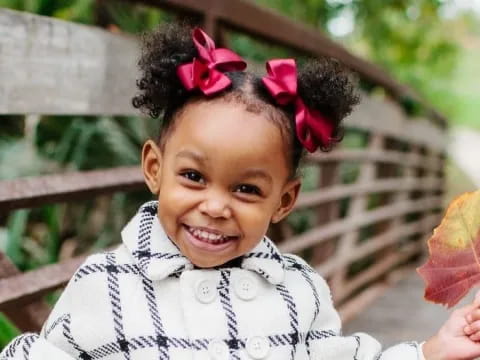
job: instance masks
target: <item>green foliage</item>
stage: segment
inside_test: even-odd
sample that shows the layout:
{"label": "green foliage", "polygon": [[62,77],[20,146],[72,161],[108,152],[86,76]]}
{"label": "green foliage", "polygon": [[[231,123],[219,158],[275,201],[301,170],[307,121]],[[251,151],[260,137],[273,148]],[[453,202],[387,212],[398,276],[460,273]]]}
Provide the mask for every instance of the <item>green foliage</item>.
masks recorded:
{"label": "green foliage", "polygon": [[16,10],[29,12],[41,15],[54,17],[69,21],[91,24],[93,23],[93,8],[96,0],[0,0],[0,7],[4,7]]}
{"label": "green foliage", "polygon": [[279,0],[255,0],[256,3],[265,7],[274,9],[299,22],[308,24],[317,28],[325,28],[329,20],[339,15],[346,5],[342,2],[336,2],[320,0],[305,0],[301,1]]}
{"label": "green foliage", "polygon": [[[328,32],[333,21],[342,18],[352,22],[352,32],[337,39],[345,44],[347,48],[381,66],[400,81],[410,85],[430,101],[434,106],[438,106],[454,119],[458,114],[444,104],[451,94],[448,87],[459,57],[458,39],[453,36],[449,23],[441,15],[442,7],[449,1],[433,0],[315,0],[302,1],[271,0],[256,0],[257,4],[272,7],[290,17]],[[400,101],[408,114],[415,115],[423,114],[421,106],[408,97]]]}
{"label": "green foliage", "polygon": [[41,156],[36,148],[28,140],[23,138],[0,137],[0,180],[4,180],[13,179],[21,177],[30,176],[51,172],[57,168],[56,164]]}
{"label": "green foliage", "polygon": [[0,314],[0,350],[4,347],[10,342],[12,338],[20,334],[20,332],[1,312]]}
{"label": "green foliage", "polygon": [[158,130],[158,121],[128,117],[46,117],[38,124],[37,135],[35,142],[40,154],[49,160],[71,168],[82,170],[118,166],[133,165],[139,163],[140,150],[143,143],[148,137],[154,137]]}
{"label": "green foliage", "polygon": [[7,224],[8,234],[8,238],[5,250],[5,252],[14,264],[20,265],[25,261],[24,256],[21,250],[22,238],[25,231],[27,225],[28,215],[30,210],[26,209],[22,209],[14,213],[10,216]]}
{"label": "green foliage", "polygon": [[[363,41],[364,53],[371,59],[385,68],[401,81],[407,83],[428,97],[431,93],[431,79],[450,77],[457,59],[458,48],[439,14],[441,2],[434,0],[410,1],[386,1],[374,0],[355,3],[356,16],[361,33],[364,37],[368,34],[375,34],[375,36],[370,36],[367,41]],[[355,40],[354,36],[350,43]],[[434,98],[429,99],[435,102]]]}
{"label": "green foliage", "polygon": [[480,68],[477,61],[480,57],[480,37],[475,41],[472,37],[468,50],[463,52],[454,71],[451,81],[447,81],[440,79],[433,83],[431,91],[432,95],[437,99],[439,109],[451,117],[452,124],[474,128],[480,131],[480,118],[479,114],[480,98],[479,84],[480,72]]}
{"label": "green foliage", "polygon": [[[4,139],[0,138],[0,149],[6,150],[0,152],[0,169],[4,169],[2,177],[9,179],[51,172],[60,172],[64,169],[76,169],[85,170],[139,164],[142,143],[150,136],[155,136],[158,130],[158,125],[156,121],[131,117],[43,117],[36,123],[34,132],[23,138],[12,136]],[[92,201],[68,205],[51,205],[33,209],[15,211],[10,214],[5,225],[7,230],[0,245],[17,267],[26,270],[57,261],[64,245],[72,237],[83,244],[76,247],[86,250],[113,244],[118,238],[118,233],[126,221],[126,213],[117,214],[98,223],[95,219],[94,209],[115,213],[114,209],[129,209],[128,214],[132,214],[137,204],[146,199],[145,195],[131,194],[118,194],[106,198],[98,202]],[[97,224],[85,229],[85,223]],[[72,222],[69,218],[79,220]]]}
{"label": "green foliage", "polygon": [[173,17],[169,14],[159,9],[152,8],[141,6],[137,6],[133,4],[118,2],[110,2],[105,4],[112,23],[119,27],[123,31],[135,34],[146,30],[150,30],[154,28],[160,23],[173,20]]}

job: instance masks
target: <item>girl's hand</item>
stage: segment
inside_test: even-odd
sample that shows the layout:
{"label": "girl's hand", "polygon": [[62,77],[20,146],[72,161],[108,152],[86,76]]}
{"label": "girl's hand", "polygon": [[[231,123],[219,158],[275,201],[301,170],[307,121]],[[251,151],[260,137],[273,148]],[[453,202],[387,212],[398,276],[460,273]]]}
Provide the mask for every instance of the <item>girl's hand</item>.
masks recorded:
{"label": "girl's hand", "polygon": [[437,334],[426,342],[423,346],[423,352],[426,360],[461,360],[474,359],[480,356],[480,341],[480,291],[478,291],[474,301],[470,304],[457,310],[453,311],[449,318],[441,328]]}
{"label": "girl's hand", "polygon": [[[480,341],[480,309],[478,306],[469,312],[466,316],[466,320],[468,324],[464,329],[465,334],[470,338],[470,340],[477,342]],[[480,297],[480,290],[478,294],[477,292],[477,298]],[[476,299],[474,303],[474,304],[480,302]]]}

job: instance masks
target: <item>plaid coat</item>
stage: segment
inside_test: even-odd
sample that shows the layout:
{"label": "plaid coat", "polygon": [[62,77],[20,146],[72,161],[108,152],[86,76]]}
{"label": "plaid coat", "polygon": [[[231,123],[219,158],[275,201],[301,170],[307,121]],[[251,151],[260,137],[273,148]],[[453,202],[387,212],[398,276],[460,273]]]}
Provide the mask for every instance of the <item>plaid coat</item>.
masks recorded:
{"label": "plaid coat", "polygon": [[76,271],[39,334],[24,334],[13,340],[0,355],[0,360],[21,359],[29,360],[116,359],[132,360],[141,359],[201,360],[242,359],[313,359],[317,360],[350,359],[418,360],[424,358],[417,343],[402,343],[382,352],[378,342],[366,334],[358,333],[351,336],[342,336],[339,316],[333,308],[329,289],[324,279],[299,258],[291,255],[282,255],[271,241],[265,238],[249,253],[243,257],[238,267],[222,267],[214,269],[196,269],[167,237],[158,221],[156,201],[144,204],[122,232],[123,243],[114,251],[93,255]]}

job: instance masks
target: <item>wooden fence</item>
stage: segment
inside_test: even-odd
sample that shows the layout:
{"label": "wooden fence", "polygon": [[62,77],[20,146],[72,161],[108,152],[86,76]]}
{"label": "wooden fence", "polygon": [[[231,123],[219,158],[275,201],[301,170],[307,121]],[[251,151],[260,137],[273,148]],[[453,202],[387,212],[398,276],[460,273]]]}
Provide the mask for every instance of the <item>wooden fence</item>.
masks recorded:
{"label": "wooden fence", "polygon": [[[308,158],[309,170],[318,180],[317,189],[301,194],[297,207],[313,220],[311,228],[300,233],[286,221],[272,229],[282,250],[301,254],[329,280],[336,301],[344,318],[349,318],[376,296],[416,257],[423,252],[425,238],[439,221],[444,182],[445,119],[421,100],[412,90],[398,83],[382,70],[352,54],[320,33],[244,0],[149,0],[142,3],[201,19],[207,31],[215,36],[217,43],[228,46],[228,33],[233,30],[314,56],[326,55],[338,58],[369,82],[385,89],[388,96],[382,99],[366,96],[355,112],[347,120],[347,135],[354,132],[366,146],[354,148],[342,146],[328,154],[318,153]],[[0,8],[0,114],[28,114],[137,115],[136,111],[129,105],[136,77],[137,39],[124,35],[112,34],[99,29]],[[0,181],[0,213],[4,214],[11,210],[92,197],[102,194],[144,188],[141,172],[137,166],[103,170],[71,173]],[[0,253],[0,310],[9,316],[21,330],[38,330],[50,310],[41,300],[43,295],[64,285],[83,260],[82,256],[21,274],[4,254]],[[407,98],[422,103],[427,118],[408,118],[397,103]],[[356,175],[353,180],[345,180],[345,168]]]}

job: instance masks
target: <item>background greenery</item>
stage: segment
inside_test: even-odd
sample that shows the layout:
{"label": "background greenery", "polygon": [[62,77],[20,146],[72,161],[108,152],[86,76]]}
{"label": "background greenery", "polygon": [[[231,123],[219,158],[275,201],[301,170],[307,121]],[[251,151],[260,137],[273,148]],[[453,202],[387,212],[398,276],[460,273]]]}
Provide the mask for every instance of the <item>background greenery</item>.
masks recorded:
{"label": "background greenery", "polygon": [[[410,84],[435,106],[447,115],[452,125],[466,125],[480,130],[480,122],[476,119],[480,95],[475,89],[480,75],[478,60],[480,54],[479,19],[474,13],[461,13],[451,17],[446,10],[453,2],[446,0],[256,0],[259,5],[266,6],[327,33],[355,53],[380,65],[401,81]],[[59,117],[31,116],[0,116],[0,180],[79,169],[83,170],[137,164],[142,143],[148,136],[156,133],[157,121],[130,117]],[[39,208],[14,211],[8,214],[0,214],[0,250],[5,252],[20,269],[27,270],[112,244],[117,241],[119,231],[140,203],[149,197],[147,191],[112,195],[75,203],[51,205]],[[172,15],[156,9],[112,1],[78,0],[0,0],[0,6],[86,24],[101,26],[113,31],[136,33],[153,28],[159,23],[173,19]],[[276,56],[293,55],[284,49],[256,41],[246,36],[232,33],[229,39],[234,49],[253,60],[260,61]],[[0,313],[0,349],[18,332]],[[289,219],[298,231],[309,226],[309,213],[302,213]],[[352,181],[357,171],[354,164],[345,164],[341,171],[345,182]],[[345,146],[358,146],[362,141],[362,134],[351,134],[345,141]],[[306,169],[306,189],[313,187],[316,181],[314,174]]]}

